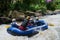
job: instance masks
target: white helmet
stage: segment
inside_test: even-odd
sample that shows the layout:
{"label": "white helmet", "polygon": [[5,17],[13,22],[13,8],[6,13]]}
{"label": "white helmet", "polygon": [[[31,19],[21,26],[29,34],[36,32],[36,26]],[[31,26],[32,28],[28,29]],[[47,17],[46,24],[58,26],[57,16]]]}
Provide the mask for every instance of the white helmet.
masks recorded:
{"label": "white helmet", "polygon": [[31,17],[30,20],[33,20]]}
{"label": "white helmet", "polygon": [[39,19],[39,17],[36,17],[36,19]]}
{"label": "white helmet", "polygon": [[12,21],[16,21],[16,19],[12,19]]}

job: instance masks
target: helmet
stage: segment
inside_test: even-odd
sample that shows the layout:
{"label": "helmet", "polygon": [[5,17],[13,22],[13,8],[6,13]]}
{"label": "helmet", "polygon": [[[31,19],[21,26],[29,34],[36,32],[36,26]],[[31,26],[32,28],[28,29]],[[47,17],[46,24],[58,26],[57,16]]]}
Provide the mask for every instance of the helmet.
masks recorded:
{"label": "helmet", "polygon": [[26,19],[30,19],[30,16],[27,16]]}
{"label": "helmet", "polygon": [[16,21],[16,19],[12,19],[12,21]]}
{"label": "helmet", "polygon": [[37,16],[36,19],[39,19]]}
{"label": "helmet", "polygon": [[30,20],[33,20],[31,17]]}

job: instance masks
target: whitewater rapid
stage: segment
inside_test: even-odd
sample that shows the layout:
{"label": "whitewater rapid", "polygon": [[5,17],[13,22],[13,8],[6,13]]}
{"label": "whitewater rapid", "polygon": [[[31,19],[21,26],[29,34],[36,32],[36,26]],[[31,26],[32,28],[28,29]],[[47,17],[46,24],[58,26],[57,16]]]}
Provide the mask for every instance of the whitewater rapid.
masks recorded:
{"label": "whitewater rapid", "polygon": [[8,34],[6,30],[7,28],[4,27],[7,25],[3,24],[5,25],[0,25],[0,40],[60,40],[59,37],[60,39],[60,17],[59,19],[60,15],[53,15],[51,16],[46,16],[41,19],[45,20],[47,23],[51,23],[55,25],[53,26],[49,26],[49,28],[47,30],[43,31],[39,31],[39,33],[34,36],[30,37],[24,36],[15,36]]}

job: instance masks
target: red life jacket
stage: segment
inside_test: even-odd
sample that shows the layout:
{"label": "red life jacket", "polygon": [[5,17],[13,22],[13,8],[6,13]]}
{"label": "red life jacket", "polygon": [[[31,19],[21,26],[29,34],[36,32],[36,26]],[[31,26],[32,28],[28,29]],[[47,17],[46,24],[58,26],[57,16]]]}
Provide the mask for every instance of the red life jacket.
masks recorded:
{"label": "red life jacket", "polygon": [[26,30],[27,28],[27,26],[29,22],[29,20],[24,20],[19,28],[21,30]]}
{"label": "red life jacket", "polygon": [[21,25],[19,28],[21,30],[26,30],[28,28],[26,28]]}

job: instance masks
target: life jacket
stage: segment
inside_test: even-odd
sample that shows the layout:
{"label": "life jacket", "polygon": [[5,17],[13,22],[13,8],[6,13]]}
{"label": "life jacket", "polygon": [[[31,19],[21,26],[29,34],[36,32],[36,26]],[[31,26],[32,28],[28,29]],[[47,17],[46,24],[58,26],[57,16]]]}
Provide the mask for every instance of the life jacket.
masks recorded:
{"label": "life jacket", "polygon": [[18,28],[17,22],[13,22],[12,21],[11,26],[14,27]]}
{"label": "life jacket", "polygon": [[20,27],[19,25],[19,29],[22,30],[26,30],[27,28],[27,26],[29,22],[29,20],[24,20],[21,25]]}
{"label": "life jacket", "polygon": [[26,30],[28,28],[25,28],[25,27],[21,25],[20,27],[19,25],[19,29],[22,30]]}

